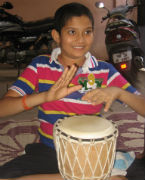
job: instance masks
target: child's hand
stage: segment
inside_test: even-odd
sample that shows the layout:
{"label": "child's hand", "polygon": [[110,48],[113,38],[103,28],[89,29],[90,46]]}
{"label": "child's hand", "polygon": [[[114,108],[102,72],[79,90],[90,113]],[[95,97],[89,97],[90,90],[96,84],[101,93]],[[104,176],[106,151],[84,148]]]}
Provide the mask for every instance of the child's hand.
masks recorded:
{"label": "child's hand", "polygon": [[77,91],[83,87],[81,85],[77,85],[72,87],[68,87],[70,82],[71,82],[72,79],[76,72],[77,68],[75,65],[72,65],[69,69],[67,66],[61,76],[56,82],[50,89],[47,93],[47,97],[46,95],[47,101],[53,101],[58,100],[65,97],[66,96],[76,91]]}
{"label": "child's hand", "polygon": [[121,89],[116,87],[109,87],[105,88],[98,88],[94,90],[92,90],[86,93],[82,98],[82,100],[87,101],[90,103],[92,103],[92,105],[96,105],[98,104],[105,103],[104,111],[107,112],[109,109],[111,105],[115,99],[119,99],[119,97],[121,93]]}

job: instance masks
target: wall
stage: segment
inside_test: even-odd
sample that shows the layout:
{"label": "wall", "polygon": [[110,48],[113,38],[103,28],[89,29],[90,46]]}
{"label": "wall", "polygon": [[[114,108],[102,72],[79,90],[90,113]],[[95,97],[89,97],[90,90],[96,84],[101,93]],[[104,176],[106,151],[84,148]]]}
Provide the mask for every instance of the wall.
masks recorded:
{"label": "wall", "polygon": [[[9,0],[13,5],[14,6],[13,10],[9,10],[8,12],[10,12],[14,14],[16,14],[23,18],[23,20],[28,21],[40,20],[41,19],[49,16],[53,16],[56,9],[65,3],[74,2],[73,0],[26,0]],[[104,17],[106,13],[105,9],[97,9],[95,6],[95,2],[100,1],[98,0],[76,0],[76,2],[79,2],[84,4],[90,8],[93,13],[95,21],[95,33],[94,42],[91,51],[96,57],[100,59],[104,59],[104,60],[108,58],[105,46],[105,38],[104,31],[106,22],[101,23],[101,19],[103,15]],[[111,10],[114,5],[122,4],[125,4],[125,0],[102,0],[107,8]],[[133,13],[130,15],[133,16],[134,19],[137,16]],[[132,3],[135,0],[130,0],[128,1]],[[3,1],[0,2],[4,2],[4,0]]]}

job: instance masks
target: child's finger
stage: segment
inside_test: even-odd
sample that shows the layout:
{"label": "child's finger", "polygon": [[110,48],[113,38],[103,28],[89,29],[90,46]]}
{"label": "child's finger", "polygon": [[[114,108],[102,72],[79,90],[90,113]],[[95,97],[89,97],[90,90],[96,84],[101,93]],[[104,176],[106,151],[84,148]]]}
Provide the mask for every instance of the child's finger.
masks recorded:
{"label": "child's finger", "polygon": [[64,86],[68,86],[68,85],[72,79],[77,69],[78,68],[74,65],[72,66],[70,67],[72,68],[66,67],[64,70],[64,71],[60,77],[53,86],[53,87],[58,89],[59,88]]}
{"label": "child's finger", "polygon": [[94,89],[96,90],[92,90],[83,95],[82,100],[87,101],[87,100],[91,100],[93,98],[91,97],[96,97],[96,100],[99,96],[100,97],[99,89]]}
{"label": "child's finger", "polygon": [[69,79],[72,79],[75,73],[76,73],[77,67],[74,65],[72,65],[68,71],[67,75]]}
{"label": "child's finger", "polygon": [[55,84],[52,86],[57,88],[63,85],[68,72],[68,68],[69,69],[67,66],[64,70],[64,71],[57,81],[56,80]]}
{"label": "child's finger", "polygon": [[63,81],[65,81],[62,83],[65,83],[63,84],[67,86],[70,82],[74,76],[75,73],[77,69],[73,64],[73,67],[72,65],[70,69],[68,69],[68,71],[64,74],[63,78],[64,77]]}
{"label": "child's finger", "polygon": [[112,100],[109,100],[105,103],[104,112],[108,112],[108,111],[112,104]]}
{"label": "child's finger", "polygon": [[81,89],[82,87],[82,85],[78,85],[68,88],[68,94],[70,94]]}

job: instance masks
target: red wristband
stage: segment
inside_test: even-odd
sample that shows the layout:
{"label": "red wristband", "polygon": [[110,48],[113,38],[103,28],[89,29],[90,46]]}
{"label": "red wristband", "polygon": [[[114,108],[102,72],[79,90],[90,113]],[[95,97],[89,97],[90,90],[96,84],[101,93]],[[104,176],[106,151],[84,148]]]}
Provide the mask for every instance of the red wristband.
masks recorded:
{"label": "red wristband", "polygon": [[27,94],[26,96],[25,94],[22,99],[22,104],[24,109],[27,110],[32,109],[32,108],[27,106],[26,101]]}

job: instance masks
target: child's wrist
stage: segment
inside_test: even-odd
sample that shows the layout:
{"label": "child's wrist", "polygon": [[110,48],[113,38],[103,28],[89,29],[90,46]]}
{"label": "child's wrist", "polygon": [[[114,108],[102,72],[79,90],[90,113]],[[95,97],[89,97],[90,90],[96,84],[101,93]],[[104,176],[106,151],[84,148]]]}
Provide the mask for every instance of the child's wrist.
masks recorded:
{"label": "child's wrist", "polygon": [[27,99],[28,95],[24,95],[22,98],[22,105],[24,109],[25,110],[29,110],[33,108],[31,107],[29,107],[26,102],[26,97]]}
{"label": "child's wrist", "polygon": [[44,104],[46,102],[50,102],[51,101],[49,96],[49,92],[47,90],[46,93],[45,91],[43,95],[44,97]]}

